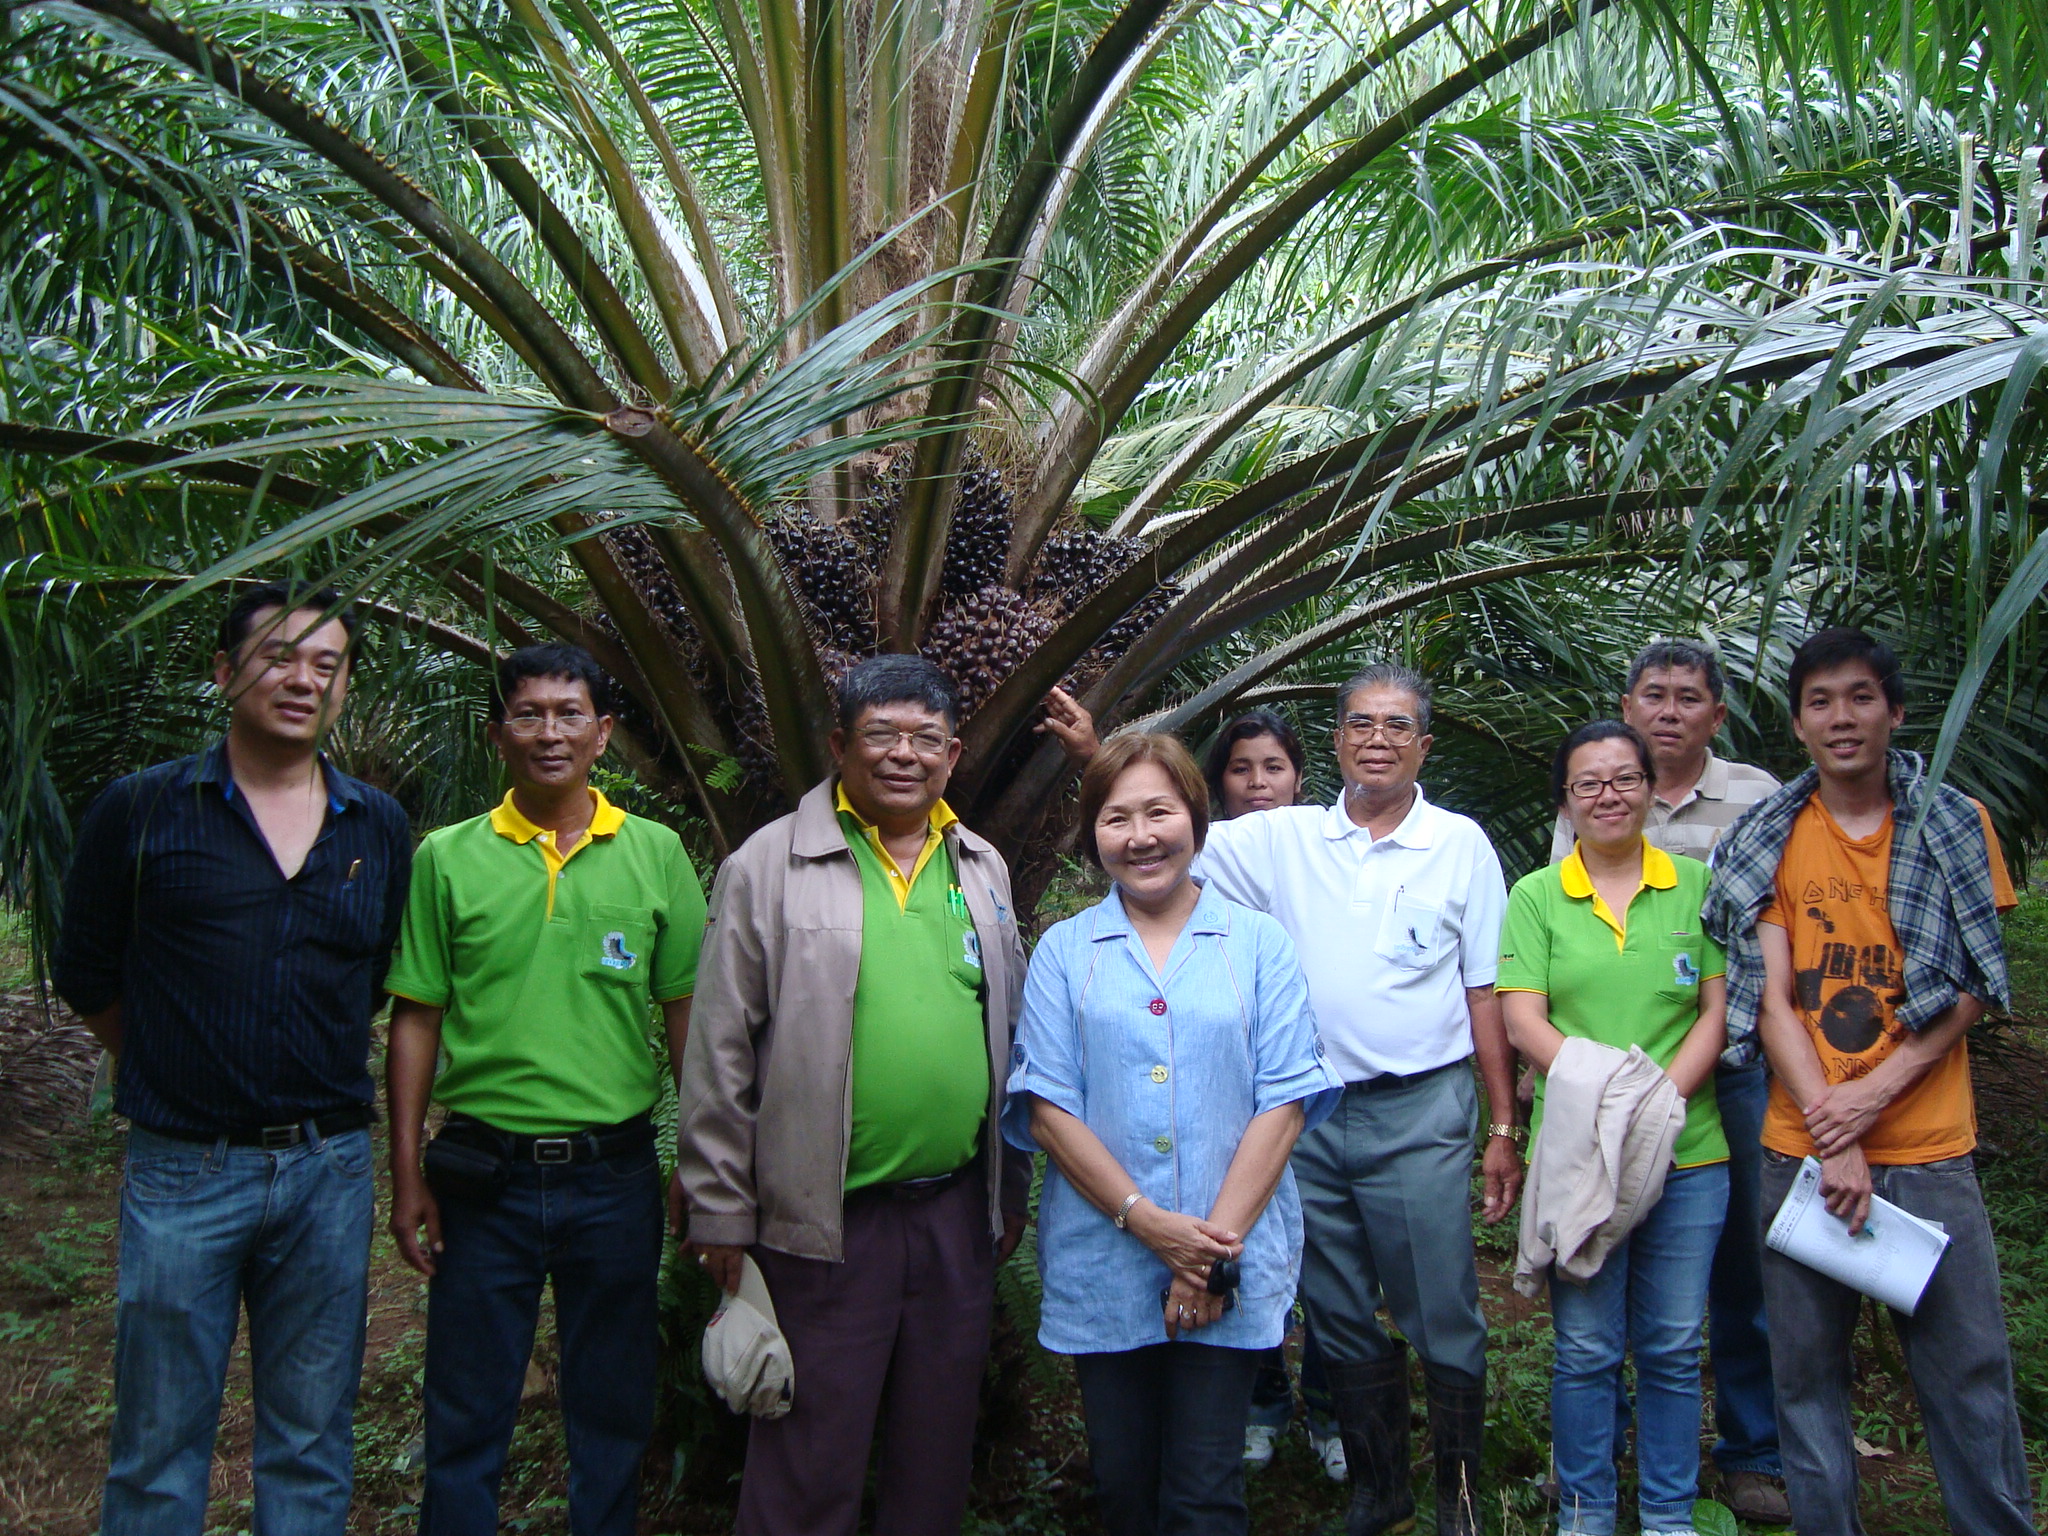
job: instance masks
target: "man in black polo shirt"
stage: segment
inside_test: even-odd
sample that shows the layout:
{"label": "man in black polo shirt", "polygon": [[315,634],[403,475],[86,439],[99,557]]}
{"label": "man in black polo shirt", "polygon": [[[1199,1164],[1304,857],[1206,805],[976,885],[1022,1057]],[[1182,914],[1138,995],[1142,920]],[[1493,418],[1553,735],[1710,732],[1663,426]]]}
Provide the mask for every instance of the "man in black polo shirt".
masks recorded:
{"label": "man in black polo shirt", "polygon": [[255,1423],[255,1530],[301,1536],[343,1532],[352,1484],[352,1416],[361,1367],[373,1201],[369,1028],[402,911],[412,852],[406,817],[394,800],[339,773],[318,750],[346,695],[355,620],[334,594],[264,586],[242,596],[224,620],[214,680],[231,703],[228,734],[205,752],[117,780],[94,804],[79,829],[54,968],[55,985],[117,1061],[116,1109],[132,1121],[122,1203],[112,1444],[101,1518],[102,1536],[201,1536],[224,1376],[242,1304],[248,1307]]}

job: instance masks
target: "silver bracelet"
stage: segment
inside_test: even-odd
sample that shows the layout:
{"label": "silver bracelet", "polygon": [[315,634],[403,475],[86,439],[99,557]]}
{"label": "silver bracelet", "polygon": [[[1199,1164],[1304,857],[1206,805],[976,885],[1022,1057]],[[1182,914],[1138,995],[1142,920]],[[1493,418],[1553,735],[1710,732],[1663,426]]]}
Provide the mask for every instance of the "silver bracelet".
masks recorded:
{"label": "silver bracelet", "polygon": [[1120,1230],[1126,1230],[1129,1214],[1136,1204],[1144,1198],[1142,1191],[1135,1191],[1125,1198],[1113,1217],[1114,1224]]}

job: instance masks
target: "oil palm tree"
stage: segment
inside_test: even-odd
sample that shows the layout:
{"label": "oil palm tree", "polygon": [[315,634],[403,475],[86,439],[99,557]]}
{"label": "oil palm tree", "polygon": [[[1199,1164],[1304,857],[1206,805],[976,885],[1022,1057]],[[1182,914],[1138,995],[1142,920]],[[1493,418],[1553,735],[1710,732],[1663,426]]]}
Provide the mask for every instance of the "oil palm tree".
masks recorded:
{"label": "oil palm tree", "polygon": [[390,0],[332,9],[235,0],[40,0],[8,6],[0,90],[8,306],[0,448],[11,494],[10,655],[26,685],[67,665],[34,626],[95,612],[132,635],[172,622],[191,595],[288,563],[370,594],[398,632],[461,657],[545,633],[588,644],[629,694],[628,760],[690,806],[720,850],[818,778],[831,675],[864,651],[921,649],[956,672],[970,702],[957,800],[1014,851],[1044,847],[1065,766],[1030,730],[1046,688],[1065,681],[1104,719],[1180,722],[1301,677],[1411,616],[1507,612],[1513,592],[1639,593],[1643,574],[1735,560],[1774,596],[1842,558],[1911,594],[1945,581],[1965,686],[2036,642],[2028,610],[2047,579],[2037,377],[2048,346],[2039,246],[2044,17],[1994,0],[1859,5],[1850,0],[1454,0],[1410,7],[1005,0]]}

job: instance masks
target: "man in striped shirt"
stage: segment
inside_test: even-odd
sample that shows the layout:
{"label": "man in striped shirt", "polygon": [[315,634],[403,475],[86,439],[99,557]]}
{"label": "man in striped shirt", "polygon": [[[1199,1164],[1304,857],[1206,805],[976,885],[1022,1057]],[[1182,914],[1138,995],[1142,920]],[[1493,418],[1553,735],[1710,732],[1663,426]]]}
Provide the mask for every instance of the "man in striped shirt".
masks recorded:
{"label": "man in striped shirt", "polygon": [[343,774],[319,748],[348,693],[356,619],[335,593],[268,585],[244,593],[225,617],[213,679],[229,703],[227,735],[202,753],[115,780],[81,821],[66,891],[52,981],[117,1061],[115,1110],[130,1121],[120,1218],[113,1424],[100,1527],[105,1536],[201,1536],[225,1374],[244,1306],[252,1361],[255,1529],[304,1536],[342,1536],[352,1489],[352,1418],[363,1355],[368,1255],[374,1209],[369,1038],[408,881],[412,841],[404,812],[390,797]]}
{"label": "man in striped shirt", "polygon": [[[1729,1507],[1743,1520],[1782,1524],[1791,1519],[1782,1480],[1769,1345],[1763,1306],[1759,1220],[1762,1121],[1769,1094],[1765,1070],[1753,1036],[1730,1044],[1716,1073],[1716,1091],[1731,1152],[1729,1206],[1709,1285],[1710,1346],[1718,1436],[1713,1453]],[[1621,703],[1622,718],[1649,740],[1657,778],[1644,837],[1662,850],[1708,862],[1718,839],[1743,813],[1777,789],[1780,781],[1761,768],[1720,758],[1710,748],[1727,717],[1724,674],[1712,649],[1695,641],[1658,640],[1645,647],[1630,664]],[[1574,846],[1569,823],[1559,816],[1550,861],[1560,862]],[[1617,1442],[1625,1435],[1630,1413],[1625,1397],[1618,1405]]]}

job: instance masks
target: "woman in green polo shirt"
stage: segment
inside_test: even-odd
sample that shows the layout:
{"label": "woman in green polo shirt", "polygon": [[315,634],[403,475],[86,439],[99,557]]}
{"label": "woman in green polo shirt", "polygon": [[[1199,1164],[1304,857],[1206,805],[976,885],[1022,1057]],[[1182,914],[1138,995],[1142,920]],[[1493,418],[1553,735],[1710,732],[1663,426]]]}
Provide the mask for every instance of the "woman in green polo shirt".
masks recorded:
{"label": "woman in green polo shirt", "polygon": [[1498,983],[1510,1040],[1539,1070],[1534,1122],[1541,1147],[1545,1078],[1568,1037],[1583,1038],[1624,1051],[1635,1045],[1663,1068],[1687,1106],[1661,1196],[1583,1286],[1552,1276],[1550,1289],[1555,1341],[1552,1430],[1562,1536],[1611,1536],[1616,1529],[1617,1476],[1613,1452],[1614,1405],[1626,1353],[1635,1355],[1640,1524],[1644,1533],[1690,1533],[1697,1486],[1701,1394],[1698,1362],[1709,1274],[1727,1203],[1727,1149],[1714,1096],[1713,1070],[1725,1040],[1725,959],[1699,922],[1708,869],[1695,859],[1665,854],[1643,838],[1656,773],[1648,744],[1620,721],[1598,721],[1571,732],[1553,760],[1553,798],[1572,823],[1577,844],[1565,860],[1524,877],[1509,894]]}

